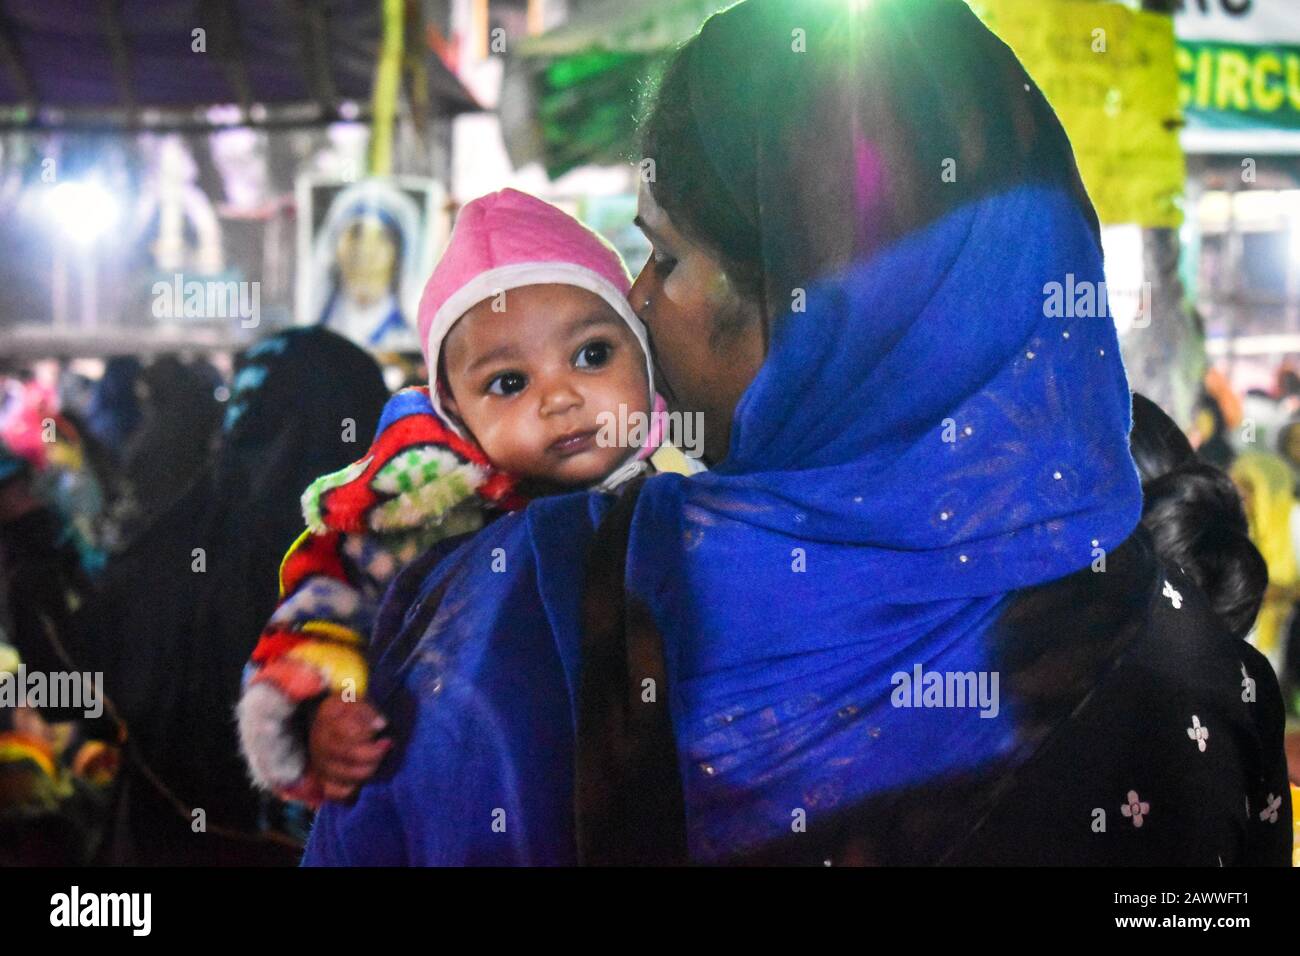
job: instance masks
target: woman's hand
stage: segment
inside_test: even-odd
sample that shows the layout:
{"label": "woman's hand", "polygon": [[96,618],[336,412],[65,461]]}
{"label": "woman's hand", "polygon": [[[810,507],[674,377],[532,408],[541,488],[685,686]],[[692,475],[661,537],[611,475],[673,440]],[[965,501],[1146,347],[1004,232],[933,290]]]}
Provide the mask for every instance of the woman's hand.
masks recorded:
{"label": "woman's hand", "polygon": [[350,798],[362,784],[372,777],[392,744],[391,739],[376,739],[387,722],[367,701],[346,702],[336,695],[330,695],[320,705],[312,722],[308,740],[309,772],[322,786],[325,799],[342,800]]}

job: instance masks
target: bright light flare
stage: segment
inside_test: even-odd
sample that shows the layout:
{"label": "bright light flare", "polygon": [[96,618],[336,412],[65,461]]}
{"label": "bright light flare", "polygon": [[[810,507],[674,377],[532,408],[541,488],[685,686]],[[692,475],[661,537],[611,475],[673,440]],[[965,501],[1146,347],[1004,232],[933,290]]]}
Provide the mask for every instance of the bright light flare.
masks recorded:
{"label": "bright light flare", "polygon": [[80,243],[89,244],[106,234],[117,224],[120,213],[119,203],[115,196],[95,180],[60,182],[51,189],[46,199],[47,209],[55,224],[70,238]]}

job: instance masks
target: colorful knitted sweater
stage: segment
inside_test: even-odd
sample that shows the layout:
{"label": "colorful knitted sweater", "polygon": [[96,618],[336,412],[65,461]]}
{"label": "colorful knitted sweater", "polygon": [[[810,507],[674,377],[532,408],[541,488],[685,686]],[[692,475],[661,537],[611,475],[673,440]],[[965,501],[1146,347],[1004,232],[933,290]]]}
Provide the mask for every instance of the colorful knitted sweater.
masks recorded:
{"label": "colorful knitted sweater", "polygon": [[[513,476],[496,469],[475,444],[460,437],[433,411],[427,387],[399,391],[385,407],[374,442],[362,460],[313,482],[301,498],[307,529],[286,554],[280,570],[280,602],[263,631],[245,671],[244,690],[238,709],[241,744],[255,782],[283,798],[315,805],[323,798],[319,784],[309,773],[301,722],[302,706],[334,691],[357,701],[366,695],[368,672],[365,654],[376,613],[389,584],[403,567],[441,539],[478,530],[493,512],[512,511],[527,504]],[[678,449],[663,444],[640,455],[659,471],[696,472]]]}

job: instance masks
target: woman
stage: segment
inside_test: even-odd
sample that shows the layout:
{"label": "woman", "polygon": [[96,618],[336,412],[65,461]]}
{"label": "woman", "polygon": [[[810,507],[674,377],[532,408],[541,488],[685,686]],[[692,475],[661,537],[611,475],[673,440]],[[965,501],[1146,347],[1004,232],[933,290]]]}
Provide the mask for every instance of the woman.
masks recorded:
{"label": "woman", "polygon": [[121,475],[126,494],[118,504],[115,532],[121,546],[129,546],[132,536],[170,508],[211,458],[214,441],[221,421],[221,406],[213,393],[220,382],[212,368],[213,376],[205,374],[205,362],[184,363],[174,355],[163,355],[154,360],[140,375],[137,385],[144,405],[141,422],[124,447]]}
{"label": "woman", "polygon": [[1191,578],[1158,562],[1140,522],[1142,489],[1128,449],[1129,395],[1110,322],[1048,317],[1049,283],[1102,281],[1098,228],[1060,125],[1013,55],[957,0],[828,4],[749,0],[711,18],[669,67],[646,124],[640,222],[656,249],[632,292],[678,409],[702,412],[710,473],[687,480],[658,476],[615,503],[591,495],[548,499],[491,526],[451,555],[433,554],[397,584],[377,629],[372,700],[389,715],[398,747],[352,806],[323,809],[307,849],[307,863],[805,862],[810,863],[1286,863],[1290,841],[1279,693],[1265,661],[1227,634]]}
{"label": "woman", "polygon": [[113,455],[115,462],[119,464],[122,451],[144,418],[137,389],[144,370],[139,360],[133,356],[114,356],[107,361],[104,372],[95,386],[87,414],[88,431]]}
{"label": "woman", "polygon": [[[345,465],[373,432],[387,394],[379,367],[367,353],[332,332],[315,328],[287,331],[266,338],[239,357],[216,453],[185,490],[109,564],[102,592],[83,611],[80,623],[94,657],[91,669],[104,671],[105,688],[129,732],[124,792],[126,826],[108,849],[109,862],[172,863],[291,862],[293,850],[256,838],[260,808],[239,756],[233,717],[242,667],[277,599],[276,579],[280,559],[301,529],[299,493],[314,476]],[[190,807],[204,810],[200,827]]]}
{"label": "woman", "polygon": [[407,193],[381,181],[369,181],[346,187],[333,199],[316,238],[312,255],[311,280],[306,290],[318,298],[312,308],[313,320],[369,348],[410,348],[414,324],[403,315],[403,304],[418,299],[419,259],[420,209]]}

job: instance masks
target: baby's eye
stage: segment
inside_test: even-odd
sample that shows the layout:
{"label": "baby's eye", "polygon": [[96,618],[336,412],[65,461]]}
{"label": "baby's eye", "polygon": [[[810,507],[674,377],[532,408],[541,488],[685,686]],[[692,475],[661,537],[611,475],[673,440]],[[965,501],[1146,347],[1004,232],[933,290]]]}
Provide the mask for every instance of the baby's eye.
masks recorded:
{"label": "baby's eye", "polygon": [[519,393],[526,387],[527,379],[523,374],[516,372],[505,372],[494,377],[487,383],[486,392],[493,394],[507,396]]}
{"label": "baby's eye", "polygon": [[587,367],[596,368],[605,365],[608,361],[613,347],[610,343],[602,341],[596,341],[587,344],[580,348],[575,356],[574,363],[576,367],[582,368]]}

